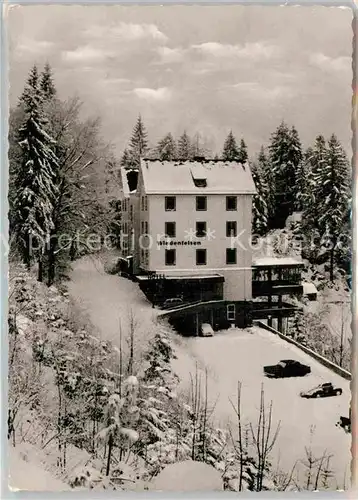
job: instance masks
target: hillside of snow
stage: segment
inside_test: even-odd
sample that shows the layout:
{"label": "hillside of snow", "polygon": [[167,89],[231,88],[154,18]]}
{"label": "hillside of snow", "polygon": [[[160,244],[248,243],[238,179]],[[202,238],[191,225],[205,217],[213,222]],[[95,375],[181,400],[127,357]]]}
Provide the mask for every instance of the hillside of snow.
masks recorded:
{"label": "hillside of snow", "polygon": [[[243,423],[246,429],[257,424],[260,390],[263,382],[266,404],[273,403],[273,429],[280,421],[280,431],[274,448],[270,454],[272,468],[264,482],[264,489],[280,489],[279,482],[294,489],[305,483],[306,471],[304,464],[305,446],[310,446],[316,458],[330,456],[331,478],[320,483],[322,487],[333,489],[346,487],[349,482],[350,436],[334,425],[341,415],[347,415],[350,395],[348,383],[295,348],[265,331],[256,328],[218,332],[213,338],[182,338],[165,323],[159,323],[156,318],[157,312],[145,298],[136,284],[122,277],[107,274],[105,270],[107,257],[83,257],[74,263],[71,279],[66,288],[47,287],[25,272],[16,270],[10,280],[12,284],[9,356],[10,376],[10,408],[16,412],[14,433],[9,442],[11,486],[18,489],[57,490],[69,488],[142,490],[153,489],[153,479],[167,465],[192,458],[198,426],[194,419],[198,390],[203,403],[203,384],[207,375],[208,407],[211,423],[205,423],[208,434],[206,461],[219,471],[228,489],[237,490],[239,466],[225,427],[231,425],[235,434],[236,417],[231,402],[235,403],[238,381],[242,382]],[[130,331],[132,335],[134,356],[132,369],[138,376],[145,395],[140,410],[142,420],[137,421],[137,377],[131,378],[132,389],[126,389],[128,409],[126,435],[137,439],[136,425],[141,425],[143,436],[155,436],[153,444],[147,445],[145,459],[130,452],[113,465],[110,476],[106,476],[106,462],[101,455],[94,459],[92,447],[106,451],[106,444],[96,440],[106,439],[107,431],[103,426],[103,420],[83,422],[85,408],[91,408],[91,392],[98,379],[93,377],[78,393],[76,388],[83,377],[92,377],[93,359],[101,371],[100,406],[115,412],[121,398],[110,401],[118,371],[122,374],[119,358],[121,351],[127,364],[130,351]],[[292,357],[312,366],[312,374],[302,379],[276,381],[263,379],[262,366]],[[343,396],[317,401],[303,401],[298,393],[327,380],[343,388]],[[250,453],[246,458],[243,485],[244,489],[255,489],[255,478],[258,474],[252,446],[248,444]],[[58,411],[62,418],[70,414],[77,426],[67,428],[67,442],[63,440],[58,429]],[[23,462],[31,468],[31,481],[26,482],[19,472]],[[287,474],[296,462],[302,464],[295,466],[295,483],[287,483]],[[60,360],[66,364],[66,371],[59,364]],[[196,379],[201,388],[195,390]],[[59,379],[62,384],[59,398]],[[147,375],[152,382],[144,382]],[[66,396],[66,406],[61,402]]]}
{"label": "hillside of snow", "polygon": [[57,478],[52,474],[45,470],[43,465],[38,461],[36,449],[22,446],[13,447],[9,445],[8,462],[8,467],[9,489],[12,491],[26,490],[27,491],[46,491],[53,492],[68,491],[72,489],[64,482]]}

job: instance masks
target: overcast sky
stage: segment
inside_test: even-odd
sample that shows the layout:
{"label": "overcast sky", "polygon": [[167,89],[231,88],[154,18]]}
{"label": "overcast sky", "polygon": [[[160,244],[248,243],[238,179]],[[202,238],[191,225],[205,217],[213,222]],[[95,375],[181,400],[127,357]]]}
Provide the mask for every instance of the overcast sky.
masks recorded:
{"label": "overcast sky", "polygon": [[125,147],[137,116],[141,113],[152,143],[169,131],[178,137],[185,128],[190,135],[198,131],[205,136],[214,152],[219,152],[226,135],[232,129],[238,139],[245,137],[251,155],[263,144],[267,144],[271,134],[282,120],[295,125],[305,146],[309,145],[319,133],[327,136],[335,132],[350,154],[352,78],[352,12],[347,9],[320,7],[179,6],[56,6],[23,6],[10,9],[9,17],[10,73],[10,104],[16,103],[30,68],[35,63],[41,67],[47,60],[52,65],[59,96],[64,99],[76,93],[84,100],[86,111],[101,116],[104,137],[115,143],[118,153]]}

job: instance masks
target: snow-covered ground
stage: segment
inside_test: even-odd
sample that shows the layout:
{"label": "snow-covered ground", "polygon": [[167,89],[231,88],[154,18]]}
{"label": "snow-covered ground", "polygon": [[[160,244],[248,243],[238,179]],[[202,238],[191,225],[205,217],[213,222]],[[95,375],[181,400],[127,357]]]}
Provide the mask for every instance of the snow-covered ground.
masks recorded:
{"label": "snow-covered ground", "polygon": [[[349,477],[351,436],[346,434],[335,425],[341,415],[347,416],[351,396],[349,382],[322,365],[294,346],[264,330],[254,327],[246,330],[235,329],[221,332],[210,338],[191,338],[183,339],[189,353],[199,362],[199,367],[207,366],[209,373],[209,396],[216,402],[215,415],[221,425],[229,422],[234,423],[236,418],[230,402],[236,403],[237,395],[237,384],[239,380],[242,384],[242,407],[243,419],[253,423],[257,423],[261,384],[264,383],[265,399],[267,407],[272,399],[274,429],[281,420],[280,432],[272,456],[274,465],[280,459],[281,467],[288,471],[296,461],[305,458],[305,446],[309,446],[311,427],[315,426],[312,441],[312,450],[315,456],[319,457],[326,451],[333,456],[330,463],[339,487],[343,486],[345,474],[347,482]],[[302,378],[280,379],[268,379],[263,376],[263,366],[276,363],[282,359],[295,359],[311,367],[311,374]],[[300,391],[305,391],[323,382],[330,382],[343,389],[343,395],[324,399],[306,400],[299,396]],[[174,362],[174,368],[183,381],[189,382],[188,372],[180,359]]]}
{"label": "snow-covered ground", "polygon": [[136,332],[144,336],[136,341],[140,342],[144,337],[147,341],[151,333],[147,330],[153,327],[152,320],[156,317],[156,312],[139,289],[137,284],[125,278],[114,275],[107,274],[104,269],[105,259],[88,256],[74,263],[71,280],[68,284],[69,293],[83,312],[88,317],[102,339],[116,343],[119,339],[120,326],[125,338],[129,332],[131,312],[136,323]]}
{"label": "snow-covered ground", "polygon": [[9,446],[9,459],[8,463],[9,485],[9,489],[13,491],[21,490],[30,491],[46,491],[50,492],[57,491],[68,491],[72,489],[67,484],[56,478],[44,469],[42,464],[37,462],[35,454],[23,453],[21,451],[21,446],[17,446],[16,448]]}
{"label": "snow-covered ground", "polygon": [[[333,455],[330,464],[339,488],[343,487],[345,481],[347,486],[350,475],[350,450],[351,436],[335,426],[341,415],[348,416],[350,397],[349,383],[320,364],[298,349],[266,331],[255,327],[247,330],[236,329],[219,333],[211,338],[183,338],[172,332],[178,358],[172,365],[180,378],[184,388],[190,381],[190,374],[194,374],[196,364],[200,370],[208,369],[209,396],[213,400],[217,400],[214,415],[219,424],[233,423],[236,419],[229,399],[235,401],[238,381],[242,382],[242,403],[243,419],[253,422],[257,422],[261,384],[264,383],[266,403],[273,401],[273,418],[276,423],[281,419],[281,430],[271,457],[275,467],[279,459],[281,468],[288,471],[296,461],[305,458],[305,446],[309,446],[311,429],[313,425],[312,452],[319,457],[326,451]],[[122,318],[122,327],[127,328],[128,309],[132,309],[140,327],[140,337],[138,343],[145,342],[150,338],[152,330],[159,327],[152,322],[156,314],[144,297],[136,284],[124,278],[106,274],[101,261],[88,257],[75,263],[69,288],[71,295],[84,310],[102,338],[116,343],[119,339],[119,318]],[[263,377],[263,365],[276,364],[279,359],[296,359],[311,366],[312,373],[304,378],[272,380]],[[329,381],[343,389],[343,395],[327,399],[305,400],[299,397],[300,391],[309,389],[320,383]]]}

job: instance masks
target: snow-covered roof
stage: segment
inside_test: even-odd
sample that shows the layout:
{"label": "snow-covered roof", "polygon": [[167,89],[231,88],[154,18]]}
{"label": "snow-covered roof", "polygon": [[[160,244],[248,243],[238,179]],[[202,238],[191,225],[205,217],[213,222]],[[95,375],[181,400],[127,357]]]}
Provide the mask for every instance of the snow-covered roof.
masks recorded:
{"label": "snow-covered roof", "polygon": [[303,287],[303,292],[305,295],[308,294],[317,294],[318,292],[316,286],[312,283],[306,282],[304,282],[302,283]]}
{"label": "snow-covered roof", "polygon": [[268,266],[302,266],[303,268],[304,264],[303,261],[289,257],[261,257],[263,258],[258,258],[253,261],[253,266],[259,266],[263,267]]}
{"label": "snow-covered roof", "polygon": [[130,196],[130,194],[134,194],[136,193],[136,189],[130,189],[129,181],[129,177],[128,176],[132,175],[137,176],[138,174],[139,173],[133,170],[130,170],[123,168],[120,169],[120,174],[122,186],[122,190],[123,194],[126,198]]}
{"label": "snow-covered roof", "polygon": [[[147,194],[249,194],[255,194],[256,192],[249,165],[236,162],[216,161],[212,160],[194,161],[170,161],[148,160],[142,160],[141,167],[144,189]],[[194,180],[198,180],[206,179],[204,186],[197,186]]]}
{"label": "snow-covered roof", "polygon": [[122,168],[121,167],[120,172],[122,187],[122,191],[124,196],[129,196],[130,191],[129,188],[128,182],[126,169]]}

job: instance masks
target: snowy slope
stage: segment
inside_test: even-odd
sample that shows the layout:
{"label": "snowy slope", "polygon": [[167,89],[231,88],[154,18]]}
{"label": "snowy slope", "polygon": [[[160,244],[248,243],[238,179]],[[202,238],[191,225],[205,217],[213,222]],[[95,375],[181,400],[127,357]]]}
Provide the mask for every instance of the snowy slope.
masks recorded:
{"label": "snowy slope", "polygon": [[88,256],[75,262],[73,266],[73,270],[68,287],[69,292],[83,312],[87,315],[103,340],[111,341],[115,343],[119,341],[119,329],[122,328],[124,338],[128,335],[130,324],[130,315],[132,310],[136,324],[136,333],[140,336],[136,338],[136,344],[145,342],[151,338],[153,331],[153,319],[156,315],[155,311],[140,291],[138,285],[127,279],[114,275],[107,274],[104,269],[104,261],[95,257]]}
{"label": "snowy slope", "polygon": [[[311,426],[315,426],[312,448],[315,454],[321,455],[326,449],[333,454],[331,464],[337,483],[333,481],[332,488],[343,487],[345,475],[349,479],[350,447],[350,437],[334,425],[341,415],[347,415],[350,400],[349,383],[318,363],[300,350],[264,330],[253,328],[249,330],[232,330],[216,334],[211,338],[183,338],[171,331],[177,359],[173,363],[173,367],[181,379],[183,389],[190,383],[190,374],[194,375],[196,366],[202,371],[207,367],[209,378],[209,396],[214,400],[218,397],[214,416],[219,423],[233,422],[234,416],[229,399],[235,400],[238,379],[242,382],[242,395],[244,418],[248,421],[257,422],[261,382],[264,383],[267,404],[273,399],[273,412],[275,422],[281,421],[281,429],[277,444],[272,453],[272,460],[275,467],[279,458],[284,469],[288,471],[295,461],[303,459],[305,455],[304,447],[309,445]],[[133,309],[140,327],[136,340],[137,346],[147,342],[158,325],[154,325],[155,312],[143,296],[137,285],[126,279],[105,274],[101,263],[90,258],[85,258],[75,264],[69,289],[73,298],[85,309],[102,338],[118,343],[118,323],[121,316],[123,325],[129,308]],[[311,366],[313,372],[305,378],[275,380],[269,380],[263,377],[262,366],[293,357]],[[300,390],[307,390],[320,383],[330,381],[344,389],[341,397],[316,400],[304,400],[299,397]]]}
{"label": "snowy slope", "polygon": [[26,462],[18,449],[11,446],[9,448],[9,459],[8,463],[9,467],[8,473],[9,477],[9,488],[13,491],[19,490],[36,491],[67,491],[72,489],[67,484],[52,476],[49,472],[45,471],[42,465],[38,463],[33,457],[26,455]]}

